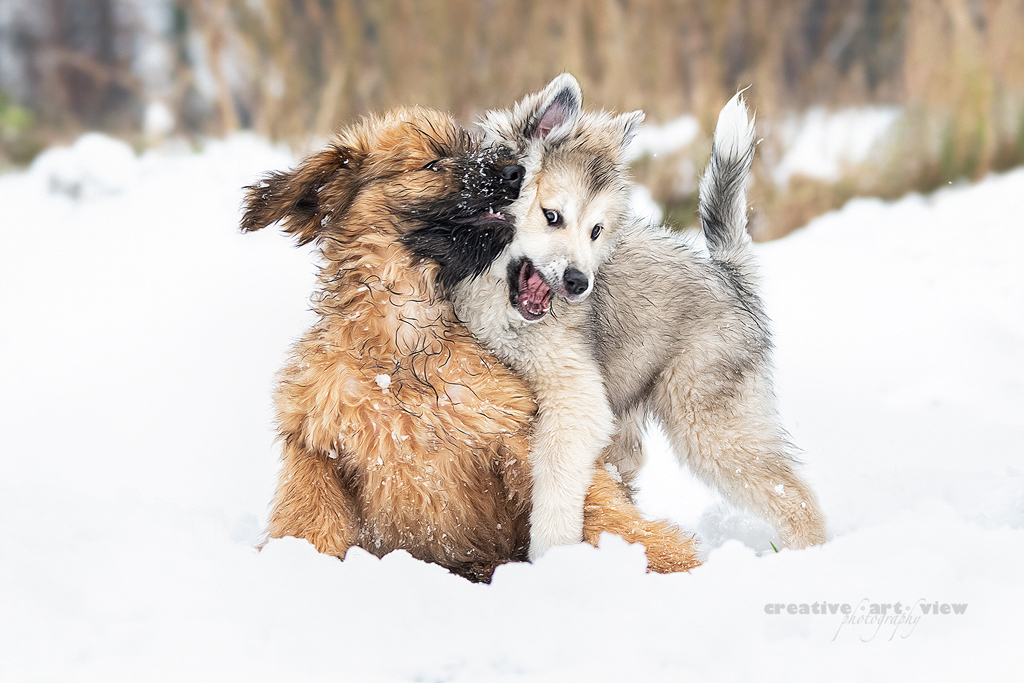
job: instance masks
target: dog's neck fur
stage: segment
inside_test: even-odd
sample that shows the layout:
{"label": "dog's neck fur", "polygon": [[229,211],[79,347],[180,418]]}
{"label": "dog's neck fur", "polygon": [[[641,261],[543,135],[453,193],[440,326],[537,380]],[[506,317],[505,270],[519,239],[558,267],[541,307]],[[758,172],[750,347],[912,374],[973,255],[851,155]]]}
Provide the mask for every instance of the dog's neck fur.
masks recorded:
{"label": "dog's neck fur", "polygon": [[454,289],[452,297],[457,317],[489,348],[500,358],[518,372],[522,372],[521,366],[528,360],[518,336],[527,330],[528,324],[509,303],[509,291],[506,279],[500,276],[501,268],[493,268],[474,279],[462,281]]}
{"label": "dog's neck fur", "polygon": [[[507,280],[496,275],[494,270],[484,273],[478,279],[461,282],[453,293],[454,313],[482,343],[515,372],[532,383],[538,382],[540,373],[549,373],[551,364],[565,356],[564,345],[573,344],[575,331],[584,324],[590,308],[589,302],[571,303],[553,298],[551,312],[540,321],[526,322],[510,304]],[[586,349],[576,348],[576,352],[587,353]]]}

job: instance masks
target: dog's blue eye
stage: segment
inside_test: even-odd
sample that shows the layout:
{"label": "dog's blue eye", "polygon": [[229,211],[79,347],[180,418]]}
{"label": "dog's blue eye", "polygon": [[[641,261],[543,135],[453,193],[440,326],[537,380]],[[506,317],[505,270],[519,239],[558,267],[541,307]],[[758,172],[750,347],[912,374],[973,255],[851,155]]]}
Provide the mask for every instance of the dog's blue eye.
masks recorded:
{"label": "dog's blue eye", "polygon": [[542,209],[545,217],[547,221],[549,226],[557,226],[561,225],[563,221],[561,215],[556,211],[552,210]]}
{"label": "dog's blue eye", "polygon": [[592,241],[597,239],[603,230],[603,225],[598,224],[593,227],[591,234]]}

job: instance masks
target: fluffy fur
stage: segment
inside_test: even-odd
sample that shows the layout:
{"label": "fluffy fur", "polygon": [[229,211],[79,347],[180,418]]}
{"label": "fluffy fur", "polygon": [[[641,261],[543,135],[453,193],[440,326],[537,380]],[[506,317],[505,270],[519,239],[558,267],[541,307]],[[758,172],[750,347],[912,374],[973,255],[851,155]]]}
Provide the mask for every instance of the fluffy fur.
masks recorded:
{"label": "fluffy fur", "polygon": [[[443,291],[483,272],[513,240],[514,230],[499,211],[517,197],[524,171],[507,148],[481,148],[444,113],[411,107],[367,119],[341,132],[327,148],[309,157],[291,171],[270,174],[248,190],[241,228],[248,232],[278,222],[301,243],[317,241],[323,260],[313,307],[319,320],[296,344],[280,376],[275,398],[283,461],[268,528],[269,537],[295,536],[309,540],[319,551],[341,557],[355,544],[379,556],[400,548],[473,580],[488,580],[497,564],[527,558],[531,480],[527,449],[535,403],[527,386],[480,346],[455,317]],[[599,465],[587,501],[588,513],[583,536],[593,544],[606,529],[647,545],[650,568],[661,572],[687,569],[696,563],[692,541],[669,524],[646,522]]]}
{"label": "fluffy fur", "polygon": [[703,259],[667,230],[645,226],[629,218],[625,148],[643,115],[582,112],[579,85],[565,73],[541,92],[527,97],[511,111],[491,111],[481,123],[487,140],[516,148],[527,175],[519,197],[507,210],[516,222],[516,237],[482,276],[462,282],[453,294],[457,312],[476,336],[530,383],[540,403],[531,456],[534,478],[530,555],[535,558],[553,545],[579,541],[583,520],[582,498],[591,480],[592,462],[604,448],[604,458],[618,469],[628,485],[644,462],[640,439],[644,424],[651,416],[662,423],[679,459],[736,505],[755,511],[776,526],[783,546],[798,548],[825,541],[824,521],[813,492],[796,473],[793,451],[778,417],[771,381],[769,322],[759,298],[746,224],[745,184],[754,150],[754,130],[739,95],[725,107],[719,121],[711,162],[701,185],[701,215],[711,256]]}

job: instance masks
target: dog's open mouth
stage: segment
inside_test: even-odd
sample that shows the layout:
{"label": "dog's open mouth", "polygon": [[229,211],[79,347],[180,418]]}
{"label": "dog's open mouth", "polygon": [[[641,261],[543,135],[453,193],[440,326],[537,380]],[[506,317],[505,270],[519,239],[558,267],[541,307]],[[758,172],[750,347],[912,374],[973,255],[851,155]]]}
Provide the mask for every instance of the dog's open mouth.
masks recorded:
{"label": "dog's open mouth", "polygon": [[477,216],[476,221],[480,225],[491,223],[507,223],[507,219],[504,214],[491,208],[483,212]]}
{"label": "dog's open mouth", "polygon": [[477,213],[470,214],[455,218],[450,219],[453,223],[464,225],[471,225],[480,228],[499,225],[509,225],[509,219],[501,212],[489,206],[488,208]]}
{"label": "dog's open mouth", "polygon": [[516,264],[512,264],[509,275],[510,283],[510,297],[511,303],[526,321],[536,321],[542,319],[548,312],[550,308],[551,290],[529,259],[524,259]]}

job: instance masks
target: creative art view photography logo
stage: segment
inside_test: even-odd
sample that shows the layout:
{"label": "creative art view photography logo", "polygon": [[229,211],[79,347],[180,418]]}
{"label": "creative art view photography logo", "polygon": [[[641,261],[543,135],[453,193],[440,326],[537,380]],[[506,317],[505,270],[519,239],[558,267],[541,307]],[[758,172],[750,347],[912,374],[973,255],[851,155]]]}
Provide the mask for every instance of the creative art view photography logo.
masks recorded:
{"label": "creative art view photography logo", "polygon": [[855,634],[863,643],[877,639],[892,640],[897,637],[905,639],[913,633],[922,619],[943,618],[955,618],[966,614],[968,603],[950,603],[920,599],[913,601],[875,602],[865,598],[854,604],[846,602],[782,603],[769,603],[764,605],[764,613],[775,616],[791,616],[832,617],[839,621],[832,640],[836,640],[843,634]]}

